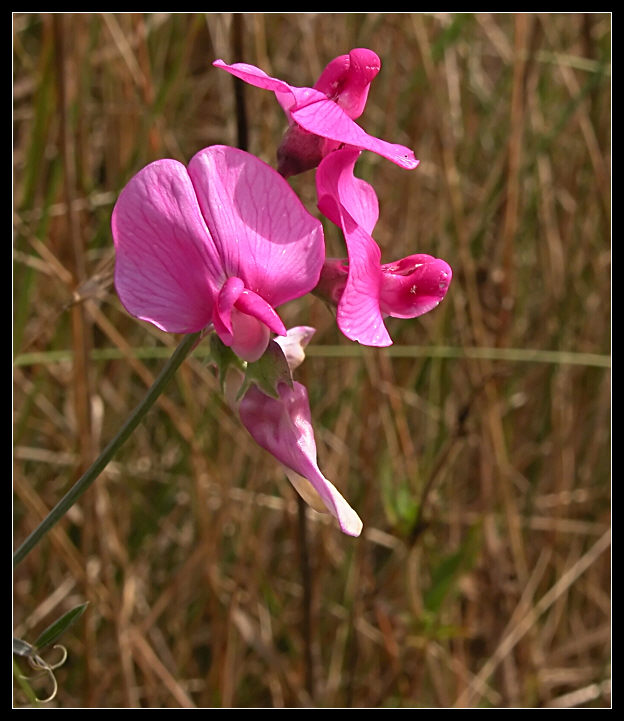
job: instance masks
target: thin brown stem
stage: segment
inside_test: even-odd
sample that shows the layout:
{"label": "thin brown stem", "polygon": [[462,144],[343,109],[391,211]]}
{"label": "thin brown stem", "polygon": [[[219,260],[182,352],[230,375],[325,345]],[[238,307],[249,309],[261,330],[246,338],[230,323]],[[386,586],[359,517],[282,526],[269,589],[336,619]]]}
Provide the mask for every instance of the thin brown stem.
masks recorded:
{"label": "thin brown stem", "polygon": [[303,591],[302,602],[302,631],[304,650],[305,673],[306,689],[310,697],[314,699],[315,683],[312,648],[312,620],[311,599],[312,595],[307,520],[307,504],[297,493],[298,515],[297,525],[298,529],[300,561]]}
{"label": "thin brown stem", "polygon": [[[248,126],[245,97],[245,84],[234,77],[232,77],[235,99],[237,134],[237,145],[240,149],[248,151]],[[231,39],[232,53],[237,62],[242,62],[244,50],[243,44],[244,22],[242,14],[238,13],[234,13],[232,18]]]}

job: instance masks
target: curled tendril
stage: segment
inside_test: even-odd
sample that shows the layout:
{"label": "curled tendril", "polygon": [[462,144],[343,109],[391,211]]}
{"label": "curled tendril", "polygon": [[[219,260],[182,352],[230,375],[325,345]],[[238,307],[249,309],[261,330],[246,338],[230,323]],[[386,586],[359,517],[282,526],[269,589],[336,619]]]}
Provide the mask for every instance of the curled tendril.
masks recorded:
{"label": "curled tendril", "polygon": [[53,689],[51,694],[46,699],[41,699],[35,695],[35,700],[39,703],[48,703],[54,699],[58,690],[58,683],[53,671],[63,665],[67,658],[68,654],[67,649],[63,646],[58,644],[53,646],[54,649],[58,648],[61,649],[61,658],[56,663],[51,664],[46,661],[39,655],[34,655],[28,656],[28,662],[31,667],[38,672],[30,676],[19,674],[19,677],[27,681],[40,678],[44,674],[48,676],[52,683]]}

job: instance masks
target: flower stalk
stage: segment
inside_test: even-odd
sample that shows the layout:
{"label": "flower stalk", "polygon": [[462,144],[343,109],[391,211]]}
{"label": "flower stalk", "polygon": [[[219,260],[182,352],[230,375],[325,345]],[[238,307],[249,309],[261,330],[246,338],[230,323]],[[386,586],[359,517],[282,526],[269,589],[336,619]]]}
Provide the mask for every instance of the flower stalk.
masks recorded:
{"label": "flower stalk", "polygon": [[136,428],[161,394],[177,370],[199,340],[201,333],[197,332],[184,337],[145,396],[125,422],[119,431],[89,468],[25,540],[14,554],[13,562],[15,568],[37,544],[76,502],[98,477]]}

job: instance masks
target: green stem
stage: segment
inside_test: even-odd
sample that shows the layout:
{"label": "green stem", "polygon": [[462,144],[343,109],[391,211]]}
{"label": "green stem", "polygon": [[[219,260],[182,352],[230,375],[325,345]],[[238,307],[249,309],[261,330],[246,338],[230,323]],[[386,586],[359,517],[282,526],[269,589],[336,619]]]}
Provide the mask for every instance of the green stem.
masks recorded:
{"label": "green stem", "polygon": [[90,467],[26,539],[16,551],[13,558],[14,566],[18,565],[34,547],[92,484],[132,433],[155,402],[162,393],[168,383],[200,337],[200,333],[195,333],[184,337],[157,378],[148,391],[146,395],[126,421],[120,430]]}

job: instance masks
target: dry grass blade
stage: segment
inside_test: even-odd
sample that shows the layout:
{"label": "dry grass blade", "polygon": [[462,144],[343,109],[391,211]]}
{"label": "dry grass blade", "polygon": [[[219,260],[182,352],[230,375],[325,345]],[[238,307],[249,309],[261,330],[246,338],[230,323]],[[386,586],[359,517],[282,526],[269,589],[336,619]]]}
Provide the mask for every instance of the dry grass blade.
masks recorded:
{"label": "dry grass blade", "polygon": [[[484,665],[477,676],[480,682],[485,681],[513,648],[534,625],[542,614],[563,594],[567,591],[572,584],[595,563],[599,556],[610,547],[611,539],[611,533],[608,529],[583,556],[567,570],[549,590],[515,623],[511,627],[497,647],[495,652]],[[455,705],[460,706],[470,705],[473,699],[468,695],[459,698]]]}

